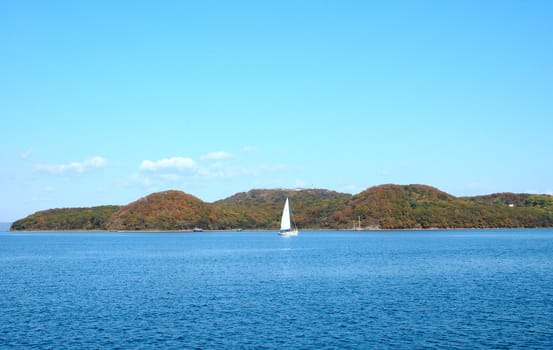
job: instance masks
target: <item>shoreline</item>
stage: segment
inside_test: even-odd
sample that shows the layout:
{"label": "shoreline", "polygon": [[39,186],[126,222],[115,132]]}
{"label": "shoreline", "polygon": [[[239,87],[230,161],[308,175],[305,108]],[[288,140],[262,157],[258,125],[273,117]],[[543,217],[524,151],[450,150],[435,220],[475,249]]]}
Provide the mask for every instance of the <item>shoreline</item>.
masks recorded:
{"label": "shoreline", "polygon": [[[192,230],[120,230],[115,231],[109,230],[12,230],[0,231],[0,233],[188,233],[192,234],[215,233],[250,233],[254,232],[263,233],[278,233],[277,229],[273,230],[265,229],[249,229],[235,230],[231,229],[227,230],[211,230],[205,229],[199,232]],[[553,229],[553,227],[497,227],[493,228],[413,228],[391,229],[319,229],[301,229],[300,232],[324,232],[328,231],[337,232],[403,232],[410,231],[421,232],[444,231],[466,231],[489,230],[528,230]]]}

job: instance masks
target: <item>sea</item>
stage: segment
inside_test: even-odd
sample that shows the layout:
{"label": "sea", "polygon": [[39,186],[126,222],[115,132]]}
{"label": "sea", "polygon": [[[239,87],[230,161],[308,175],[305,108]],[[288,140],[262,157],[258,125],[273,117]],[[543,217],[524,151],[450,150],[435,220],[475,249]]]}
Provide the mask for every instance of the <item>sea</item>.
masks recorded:
{"label": "sea", "polygon": [[304,231],[297,237],[280,237],[274,232],[139,233],[132,232],[0,232],[0,348],[49,349],[553,349],[553,229],[515,229],[510,230],[354,231]]}

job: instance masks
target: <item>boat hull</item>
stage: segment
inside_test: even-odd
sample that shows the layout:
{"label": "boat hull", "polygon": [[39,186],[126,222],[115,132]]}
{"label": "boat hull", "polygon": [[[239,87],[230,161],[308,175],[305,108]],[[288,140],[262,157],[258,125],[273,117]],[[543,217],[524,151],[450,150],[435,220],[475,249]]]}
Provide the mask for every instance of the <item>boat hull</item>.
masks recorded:
{"label": "boat hull", "polygon": [[289,231],[279,231],[278,235],[283,236],[298,236],[299,233],[298,230],[291,230]]}

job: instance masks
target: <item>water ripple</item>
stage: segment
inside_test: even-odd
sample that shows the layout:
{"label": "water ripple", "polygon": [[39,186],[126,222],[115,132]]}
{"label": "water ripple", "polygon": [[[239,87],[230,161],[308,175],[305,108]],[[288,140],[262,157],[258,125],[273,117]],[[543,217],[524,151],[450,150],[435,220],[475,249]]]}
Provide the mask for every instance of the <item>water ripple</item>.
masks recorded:
{"label": "water ripple", "polygon": [[0,235],[0,348],[74,349],[225,348],[261,349],[265,348],[338,349],[385,348],[550,349],[553,344],[553,231],[544,229],[525,237],[526,231],[502,231],[495,235],[487,231],[471,235],[449,231],[443,234],[377,234],[306,233],[296,239],[284,240],[268,233],[194,235],[134,234],[72,234]]}

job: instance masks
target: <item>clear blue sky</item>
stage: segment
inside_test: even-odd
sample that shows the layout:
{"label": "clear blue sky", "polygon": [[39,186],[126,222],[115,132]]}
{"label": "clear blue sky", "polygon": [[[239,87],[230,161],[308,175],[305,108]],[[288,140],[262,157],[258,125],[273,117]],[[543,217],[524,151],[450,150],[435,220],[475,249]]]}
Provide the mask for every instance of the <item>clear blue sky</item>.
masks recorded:
{"label": "clear blue sky", "polygon": [[354,193],[382,183],[425,183],[458,196],[508,191],[553,194],[553,1],[72,1],[5,1],[0,2],[0,165],[0,221],[12,221],[42,209],[107,204],[124,204],[156,191],[176,188],[211,202],[251,188],[314,187]]}

